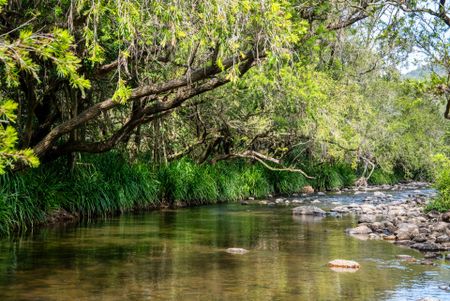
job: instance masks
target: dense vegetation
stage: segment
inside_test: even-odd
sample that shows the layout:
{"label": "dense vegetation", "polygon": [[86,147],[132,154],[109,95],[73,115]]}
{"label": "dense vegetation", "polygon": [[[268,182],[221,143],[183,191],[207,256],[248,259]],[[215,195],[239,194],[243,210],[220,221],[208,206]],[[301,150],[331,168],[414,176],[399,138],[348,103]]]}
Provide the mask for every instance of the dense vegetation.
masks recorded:
{"label": "dense vegetation", "polygon": [[[58,210],[89,216],[153,207],[176,202],[199,203],[237,200],[251,196],[262,197],[272,193],[292,193],[309,184],[321,190],[354,185],[391,183],[407,179],[435,180],[442,196],[429,207],[441,210],[450,209],[448,188],[449,126],[450,96],[449,80],[450,66],[447,40],[450,23],[446,1],[328,1],[268,0],[142,1],[138,0],[0,1],[0,175],[0,216],[2,233],[44,221]],[[426,66],[438,66],[419,79],[402,77],[401,70],[410,52],[423,54]]]}

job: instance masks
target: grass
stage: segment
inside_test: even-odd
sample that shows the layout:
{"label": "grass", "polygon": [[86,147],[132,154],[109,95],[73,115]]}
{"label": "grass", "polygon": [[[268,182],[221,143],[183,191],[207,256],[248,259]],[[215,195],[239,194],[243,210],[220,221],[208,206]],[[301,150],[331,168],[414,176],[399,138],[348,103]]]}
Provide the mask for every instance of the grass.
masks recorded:
{"label": "grass", "polygon": [[290,194],[301,191],[305,185],[311,185],[316,189],[323,190],[352,186],[356,178],[355,171],[348,165],[343,163],[329,164],[310,164],[305,169],[309,174],[314,175],[315,179],[306,179],[302,174],[283,171],[272,171],[260,165],[241,160],[221,161],[213,165],[205,164],[199,165],[185,158],[175,161],[163,166],[156,167],[143,160],[136,163],[130,163],[119,152],[112,152],[100,155],[84,155],[73,172],[68,172],[59,161],[20,173],[0,176],[0,236],[15,231],[27,230],[38,224],[45,223],[51,213],[60,209],[85,217],[105,216],[128,211],[156,208],[164,204],[184,203],[188,205],[207,204],[219,202],[233,202],[251,197],[262,198],[272,194]]}

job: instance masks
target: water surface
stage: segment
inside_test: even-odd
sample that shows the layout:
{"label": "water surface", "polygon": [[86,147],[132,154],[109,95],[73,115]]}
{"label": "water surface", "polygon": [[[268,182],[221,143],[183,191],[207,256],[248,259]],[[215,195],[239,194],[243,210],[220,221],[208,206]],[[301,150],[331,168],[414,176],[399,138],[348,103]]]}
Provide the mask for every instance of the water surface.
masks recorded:
{"label": "water surface", "polygon": [[[350,217],[341,218],[327,217],[322,219],[293,217],[289,208],[270,208],[262,206],[242,206],[238,204],[229,204],[153,212],[137,215],[128,215],[97,222],[65,227],[47,228],[27,237],[0,241],[0,300],[169,300],[416,300],[424,296],[436,297],[442,300],[450,300],[450,293],[439,289],[438,286],[450,283],[450,267],[446,261],[438,261],[435,267],[400,262],[394,257],[398,254],[409,254],[421,259],[421,254],[413,250],[399,247],[384,241],[361,241],[344,235],[344,229],[357,223]],[[339,258],[357,260],[363,268],[354,273],[336,273],[326,267],[327,262]],[[229,247],[242,247],[251,251],[244,255],[232,255],[223,251]]]}

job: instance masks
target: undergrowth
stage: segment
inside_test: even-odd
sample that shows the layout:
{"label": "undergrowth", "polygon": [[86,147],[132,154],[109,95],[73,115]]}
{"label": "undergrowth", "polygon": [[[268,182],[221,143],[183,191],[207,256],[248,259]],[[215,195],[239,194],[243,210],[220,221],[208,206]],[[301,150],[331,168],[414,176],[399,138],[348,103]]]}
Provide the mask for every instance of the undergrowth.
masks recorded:
{"label": "undergrowth", "polygon": [[[314,175],[315,179],[308,179],[299,173],[270,170],[257,163],[252,163],[242,160],[220,161],[215,164],[197,164],[185,158],[157,167],[146,161],[140,160],[136,163],[131,163],[118,152],[112,152],[100,155],[86,155],[81,158],[72,172],[68,171],[61,162],[55,162],[36,169],[14,174],[0,175],[0,236],[9,233],[13,230],[25,230],[46,221],[52,212],[61,209],[71,213],[86,217],[105,216],[126,211],[156,208],[164,204],[173,204],[181,202],[189,205],[236,201],[251,197],[261,198],[273,194],[290,194],[301,191],[305,185],[310,185],[319,190],[328,190],[353,185],[357,173],[348,165],[343,163],[329,164],[311,164],[303,168],[308,174]],[[374,172],[376,182],[384,180]]]}

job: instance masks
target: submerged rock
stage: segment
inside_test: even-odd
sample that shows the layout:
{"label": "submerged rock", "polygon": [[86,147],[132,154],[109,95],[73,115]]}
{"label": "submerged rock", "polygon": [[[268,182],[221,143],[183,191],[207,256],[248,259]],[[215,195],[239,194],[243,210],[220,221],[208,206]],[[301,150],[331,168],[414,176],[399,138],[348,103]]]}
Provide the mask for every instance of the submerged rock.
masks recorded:
{"label": "submerged rock", "polygon": [[226,252],[232,254],[237,254],[242,255],[248,253],[249,251],[245,249],[241,248],[228,248],[227,247]]}
{"label": "submerged rock", "polygon": [[327,213],[325,211],[320,208],[313,206],[301,206],[293,208],[293,214],[296,215],[308,215],[323,216]]}
{"label": "submerged rock", "polygon": [[368,234],[372,233],[372,230],[368,227],[366,225],[362,225],[354,228],[346,229],[346,231],[348,234],[355,235]]}

